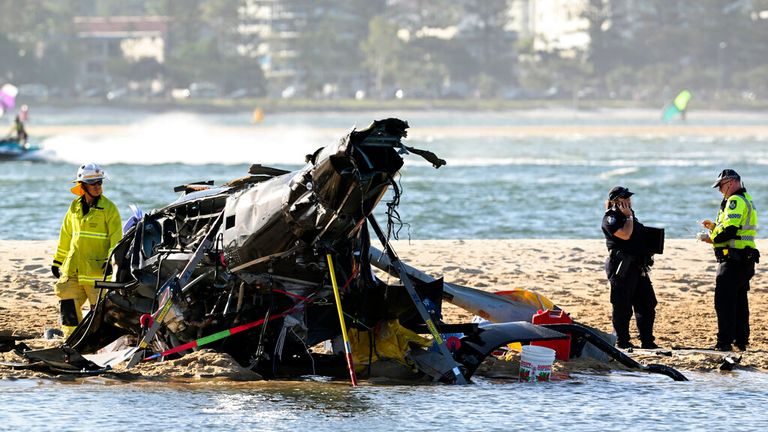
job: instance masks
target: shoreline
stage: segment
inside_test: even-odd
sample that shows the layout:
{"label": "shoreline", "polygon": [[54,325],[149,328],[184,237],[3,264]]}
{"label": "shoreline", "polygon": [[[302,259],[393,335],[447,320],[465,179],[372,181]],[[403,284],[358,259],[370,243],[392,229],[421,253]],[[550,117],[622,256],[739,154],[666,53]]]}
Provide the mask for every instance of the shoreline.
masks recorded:
{"label": "shoreline", "polygon": [[[19,99],[17,104],[44,105],[64,108],[90,106],[106,106],[119,109],[149,109],[157,112],[168,110],[186,110],[204,113],[222,113],[258,107],[266,111],[275,112],[293,112],[297,111],[316,112],[338,111],[349,112],[373,111],[415,110],[478,111],[520,111],[538,109],[566,109],[579,111],[637,109],[649,109],[661,112],[662,108],[670,100],[665,97],[658,100],[608,99],[575,99],[571,98],[537,99],[465,98],[423,99],[416,98],[390,99],[369,98],[360,100],[349,98],[327,99],[285,98],[271,98],[267,97],[234,99],[220,98],[196,98],[179,100],[159,98],[126,97],[112,100],[96,98],[49,98],[45,100]],[[722,100],[697,100],[697,106],[712,110],[758,112],[768,110],[768,103],[760,99],[748,101],[738,98],[731,98]],[[671,98],[675,95],[671,94],[667,98]]]}
{"label": "shoreline", "polygon": [[[516,288],[530,289],[549,298],[576,321],[611,333],[609,292],[603,266],[606,254],[604,240],[529,240],[432,240],[396,241],[392,245],[403,261],[435,277],[443,276],[446,282],[472,287],[491,292]],[[655,329],[656,341],[664,350],[676,346],[712,347],[715,343],[716,319],[713,303],[716,263],[709,247],[690,239],[667,239],[664,255],[657,255],[651,274],[658,301]],[[6,334],[34,336],[26,343],[33,347],[52,343],[40,338],[45,327],[57,327],[58,315],[56,300],[53,294],[53,278],[50,274],[50,264],[56,244],[55,240],[0,240],[0,331]],[[731,352],[734,357],[742,356],[740,367],[768,372],[768,282],[764,266],[758,264],[749,297],[752,329],[751,344],[746,352]],[[722,357],[702,354],[659,356],[652,353],[632,353],[633,357],[641,361],[667,364],[683,370],[717,370]],[[453,323],[470,321],[473,315],[444,302],[444,321]],[[19,376],[19,372],[0,368],[0,377]],[[395,283],[397,279],[379,274],[385,282]]]}
{"label": "shoreline", "polygon": [[[601,137],[621,136],[644,137],[673,137],[688,136],[725,138],[754,137],[768,137],[768,125],[688,125],[680,124],[670,125],[659,124],[655,125],[525,125],[503,126],[475,126],[414,127],[408,130],[409,138],[426,139],[438,137],[468,138],[480,136],[493,137]],[[44,138],[60,135],[83,135],[87,136],[126,135],[136,130],[137,124],[121,125],[34,125],[28,127],[30,136]],[[284,131],[292,126],[267,125],[259,124],[248,126],[229,126],[211,125],[209,129],[241,134],[255,134]],[[339,136],[349,133],[349,128],[324,127],[311,127],[311,131]]]}

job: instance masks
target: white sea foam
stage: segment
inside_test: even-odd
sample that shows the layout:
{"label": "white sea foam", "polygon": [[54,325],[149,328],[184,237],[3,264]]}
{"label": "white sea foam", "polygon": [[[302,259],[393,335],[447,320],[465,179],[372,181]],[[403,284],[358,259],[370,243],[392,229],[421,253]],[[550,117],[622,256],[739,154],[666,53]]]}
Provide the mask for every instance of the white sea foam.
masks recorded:
{"label": "white sea foam", "polygon": [[[604,175],[611,176],[624,174],[637,171],[638,167],[654,167],[658,166],[681,167],[709,167],[720,163],[709,159],[692,160],[688,159],[666,159],[652,160],[622,159],[615,160],[605,159],[578,159],[532,158],[495,158],[491,157],[485,158],[453,158],[444,154],[438,154],[447,161],[448,166],[457,167],[530,166],[559,166],[566,167],[570,166],[579,167],[597,166],[620,167]],[[428,165],[430,164],[417,158],[409,157],[408,165]],[[609,174],[615,171],[617,174]]]}
{"label": "white sea foam", "polygon": [[73,134],[54,136],[43,141],[44,155],[48,160],[59,160],[77,164],[84,160],[96,160],[106,164],[152,164],[180,163],[193,165],[208,164],[237,164],[257,162],[264,164],[299,164],[303,162],[303,156],[331,142],[328,134],[304,127],[284,127],[261,130],[255,125],[252,129],[242,128],[232,129],[205,123],[200,116],[189,114],[164,114],[135,124],[121,133],[99,136],[88,134]]}
{"label": "white sea foam", "polygon": [[607,179],[613,177],[619,177],[635,173],[639,171],[639,168],[635,166],[630,166],[632,167],[627,167],[615,169],[600,174],[600,178]]}

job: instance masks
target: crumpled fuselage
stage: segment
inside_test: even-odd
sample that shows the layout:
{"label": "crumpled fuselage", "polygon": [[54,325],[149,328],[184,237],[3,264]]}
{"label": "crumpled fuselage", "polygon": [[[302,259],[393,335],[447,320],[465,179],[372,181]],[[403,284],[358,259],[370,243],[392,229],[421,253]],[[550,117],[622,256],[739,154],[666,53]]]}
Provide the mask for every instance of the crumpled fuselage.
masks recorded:
{"label": "crumpled fuselage", "polygon": [[[213,234],[214,242],[188,280],[173,293],[174,301],[151,346],[158,353],[213,333],[263,319],[266,324],[210,345],[224,351],[265,376],[280,376],[282,370],[307,369],[319,362],[309,358],[309,347],[338,336],[340,331],[330,283],[326,254],[332,254],[343,298],[342,304],[350,325],[370,329],[381,319],[394,319],[413,310],[392,290],[374,276],[368,261],[369,236],[365,222],[404,163],[399,151],[408,124],[400,120],[390,119],[374,122],[368,129],[353,131],[336,143],[307,156],[307,164],[299,170],[291,172],[254,165],[247,176],[216,187],[205,184],[185,185],[183,195],[174,203],[148,213],[129,231],[114,252],[115,267],[113,281],[120,285],[108,292],[89,331],[80,331],[76,348],[87,351],[101,347],[122,333],[141,338],[140,316],[155,313],[161,302],[161,287],[182,271],[203,239]],[[209,231],[219,216],[222,221],[214,234]]]}

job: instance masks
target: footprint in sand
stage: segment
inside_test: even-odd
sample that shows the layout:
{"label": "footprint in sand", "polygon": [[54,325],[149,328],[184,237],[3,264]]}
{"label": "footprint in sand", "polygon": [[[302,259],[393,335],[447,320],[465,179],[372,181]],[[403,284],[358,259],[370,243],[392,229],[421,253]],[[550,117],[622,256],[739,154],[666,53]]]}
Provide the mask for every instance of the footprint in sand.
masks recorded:
{"label": "footprint in sand", "polygon": [[24,265],[26,266],[22,267],[22,270],[27,271],[31,271],[36,270],[42,268],[42,266],[38,264],[32,264],[30,265]]}
{"label": "footprint in sand", "polygon": [[457,266],[446,266],[445,268],[444,266],[442,270],[445,272],[451,271],[458,270],[461,268]]}
{"label": "footprint in sand", "polygon": [[481,270],[475,269],[461,269],[461,272],[464,273],[468,274],[479,275],[485,273]]}
{"label": "footprint in sand", "polygon": [[33,260],[31,261],[40,261],[47,260],[47,258],[41,257],[35,257],[31,259]]}

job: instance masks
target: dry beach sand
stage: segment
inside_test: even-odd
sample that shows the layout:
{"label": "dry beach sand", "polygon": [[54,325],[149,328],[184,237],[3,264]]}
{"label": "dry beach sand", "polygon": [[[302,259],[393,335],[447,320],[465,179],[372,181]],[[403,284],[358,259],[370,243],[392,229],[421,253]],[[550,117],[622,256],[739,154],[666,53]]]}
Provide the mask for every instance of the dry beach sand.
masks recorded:
{"label": "dry beach sand", "polygon": [[[489,291],[505,290],[517,287],[533,290],[548,297],[571,315],[574,320],[607,332],[611,332],[608,289],[603,268],[605,246],[602,240],[442,240],[430,241],[395,242],[395,249],[404,261],[436,277],[443,275],[448,282]],[[716,265],[710,249],[702,243],[679,239],[667,241],[664,254],[657,257],[651,276],[659,300],[655,330],[658,344],[665,349],[674,346],[712,347],[715,343],[716,321],[713,305],[714,282]],[[0,333],[35,336],[25,342],[35,349],[57,344],[39,337],[46,327],[56,327],[58,314],[49,267],[55,241],[0,241]],[[232,362],[228,357],[202,350],[181,359],[160,363],[142,365],[131,372],[146,377],[253,379],[252,375]],[[748,352],[732,354],[736,357],[742,356],[740,366],[768,372],[768,282],[765,278],[765,264],[761,263],[753,280],[750,296],[752,336]],[[683,370],[716,370],[722,361],[720,356],[691,353],[675,353],[670,357],[650,352],[630,354],[641,362],[670,364]],[[467,322],[473,315],[446,304],[443,315],[446,322]],[[0,378],[39,376],[32,372],[0,367]],[[3,353],[0,358],[10,360],[13,353]]]}

